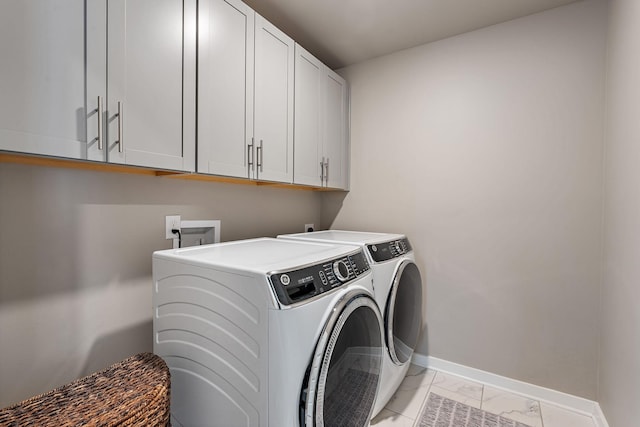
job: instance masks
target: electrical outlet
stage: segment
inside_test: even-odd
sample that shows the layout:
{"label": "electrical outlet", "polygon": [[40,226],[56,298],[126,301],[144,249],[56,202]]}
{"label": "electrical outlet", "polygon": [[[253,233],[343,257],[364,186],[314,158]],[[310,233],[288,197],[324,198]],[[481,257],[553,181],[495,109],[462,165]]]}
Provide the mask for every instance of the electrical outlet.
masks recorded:
{"label": "electrical outlet", "polygon": [[312,232],[316,229],[315,228],[313,223],[309,224],[305,224],[305,227],[304,231],[307,232]]}
{"label": "electrical outlet", "polygon": [[178,238],[177,234],[172,233],[172,229],[181,229],[181,217],[178,215],[174,215],[172,216],[166,216],[165,227],[165,239],[171,239]]}

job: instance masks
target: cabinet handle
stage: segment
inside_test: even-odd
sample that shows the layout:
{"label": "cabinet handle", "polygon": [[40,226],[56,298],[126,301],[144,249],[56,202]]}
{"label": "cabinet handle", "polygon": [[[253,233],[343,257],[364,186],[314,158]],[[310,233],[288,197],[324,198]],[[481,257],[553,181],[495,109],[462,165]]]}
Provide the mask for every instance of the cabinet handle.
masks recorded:
{"label": "cabinet handle", "polygon": [[124,150],[123,143],[123,106],[120,100],[117,104],[117,108],[118,114],[117,112],[118,120],[118,139],[117,144],[118,142],[119,148],[118,150],[121,154]]}
{"label": "cabinet handle", "polygon": [[263,141],[261,138],[260,143],[260,145],[256,148],[257,156],[257,167],[259,168],[259,172],[263,172]]}
{"label": "cabinet handle", "polygon": [[250,172],[254,170],[253,151],[254,144],[254,140],[253,136],[251,142],[252,143],[247,146],[247,163],[250,168]]}
{"label": "cabinet handle", "polygon": [[97,116],[97,134],[98,150],[103,150],[103,106],[102,97],[98,95],[97,100],[97,110],[96,108]]}
{"label": "cabinet handle", "polygon": [[326,184],[328,185],[329,169],[329,158],[327,158],[325,162],[325,171],[324,176]]}
{"label": "cabinet handle", "polygon": [[321,186],[324,181],[324,165],[325,159],[323,156],[322,159],[320,163],[321,169],[321,176],[320,174],[321,182]]}

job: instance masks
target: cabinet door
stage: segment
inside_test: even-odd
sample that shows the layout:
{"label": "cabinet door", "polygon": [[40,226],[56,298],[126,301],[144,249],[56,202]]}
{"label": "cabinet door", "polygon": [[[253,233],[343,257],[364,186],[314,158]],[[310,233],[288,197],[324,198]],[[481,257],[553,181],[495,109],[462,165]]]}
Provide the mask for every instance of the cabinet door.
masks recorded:
{"label": "cabinet door", "polygon": [[195,0],[108,0],[108,71],[107,120],[108,124],[107,145],[109,162],[179,170],[194,170],[195,154],[194,122],[193,107],[195,100]]}
{"label": "cabinet door", "polygon": [[266,180],[292,183],[293,177],[293,112],[294,70],[294,41],[260,16],[256,14],[255,31],[255,65],[254,110],[254,137],[256,145],[256,178]]}
{"label": "cabinet door", "polygon": [[326,183],[327,187],[346,189],[348,185],[349,163],[348,130],[348,87],[345,80],[334,72],[327,68],[326,72],[324,93],[325,97],[324,108],[324,114],[323,151],[326,163],[325,174]]}
{"label": "cabinet door", "polygon": [[[87,108],[85,104],[86,65],[85,48],[85,0],[3,0],[0,5],[0,149],[22,152],[82,159],[86,158],[87,136]],[[95,116],[89,120],[96,120]]]}
{"label": "cabinet door", "polygon": [[295,50],[295,108],[294,131],[294,183],[298,184],[322,186],[321,176],[322,150],[322,86],[324,70],[324,65],[296,43]]}
{"label": "cabinet door", "polygon": [[198,106],[197,117],[198,139],[197,144],[198,156],[197,172],[249,178],[249,162],[253,163],[254,153],[252,148],[253,126],[253,89],[254,11],[239,0],[200,0],[198,7]]}

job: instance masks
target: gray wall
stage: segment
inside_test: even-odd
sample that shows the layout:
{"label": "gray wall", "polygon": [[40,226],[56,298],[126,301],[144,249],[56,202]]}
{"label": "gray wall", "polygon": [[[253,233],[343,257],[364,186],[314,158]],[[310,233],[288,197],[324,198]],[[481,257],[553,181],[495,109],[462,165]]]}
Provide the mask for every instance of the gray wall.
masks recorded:
{"label": "gray wall", "polygon": [[52,388],[140,351],[151,351],[151,252],[171,247],[171,242],[164,239],[164,215],[179,214],[184,219],[220,219],[222,241],[303,231],[305,223],[319,223],[321,196],[307,191],[180,180],[168,178],[40,167],[0,163],[0,407]]}
{"label": "gray wall", "polygon": [[426,278],[426,326],[418,352],[592,399],[596,398],[602,206],[602,152],[606,18],[606,2],[588,0],[372,60],[340,71],[351,84],[352,181],[350,194],[325,194],[323,206],[323,225],[337,229],[374,230],[407,233],[415,247],[418,263]]}
{"label": "gray wall", "polygon": [[617,427],[632,427],[638,425],[640,418],[640,313],[640,122],[640,3],[636,0],[612,0],[609,4],[608,69],[607,78],[607,109],[605,201],[604,277],[602,289],[602,328],[600,344],[601,354],[599,377],[599,400],[610,425]]}

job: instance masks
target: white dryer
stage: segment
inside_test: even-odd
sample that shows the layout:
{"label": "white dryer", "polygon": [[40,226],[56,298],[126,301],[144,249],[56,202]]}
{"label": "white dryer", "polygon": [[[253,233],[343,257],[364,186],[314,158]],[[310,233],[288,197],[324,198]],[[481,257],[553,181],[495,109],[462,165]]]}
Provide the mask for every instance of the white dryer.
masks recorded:
{"label": "white dryer", "polygon": [[407,237],[400,234],[377,233],[334,230],[321,231],[277,236],[284,239],[361,246],[372,266],[375,298],[384,317],[385,343],[382,372],[381,386],[374,407],[373,416],[377,415],[384,407],[393,395],[404,378],[408,369],[421,331],[423,319],[423,284],[420,272],[415,262],[414,253]]}
{"label": "white dryer", "polygon": [[239,426],[328,426],[368,426],[379,387],[383,347],[382,318],[372,292],[372,275],[369,264],[360,247],[263,238],[156,252],[153,256],[153,314],[154,352],[162,357],[169,366],[172,378],[171,401],[172,422],[174,426],[234,427]]}

